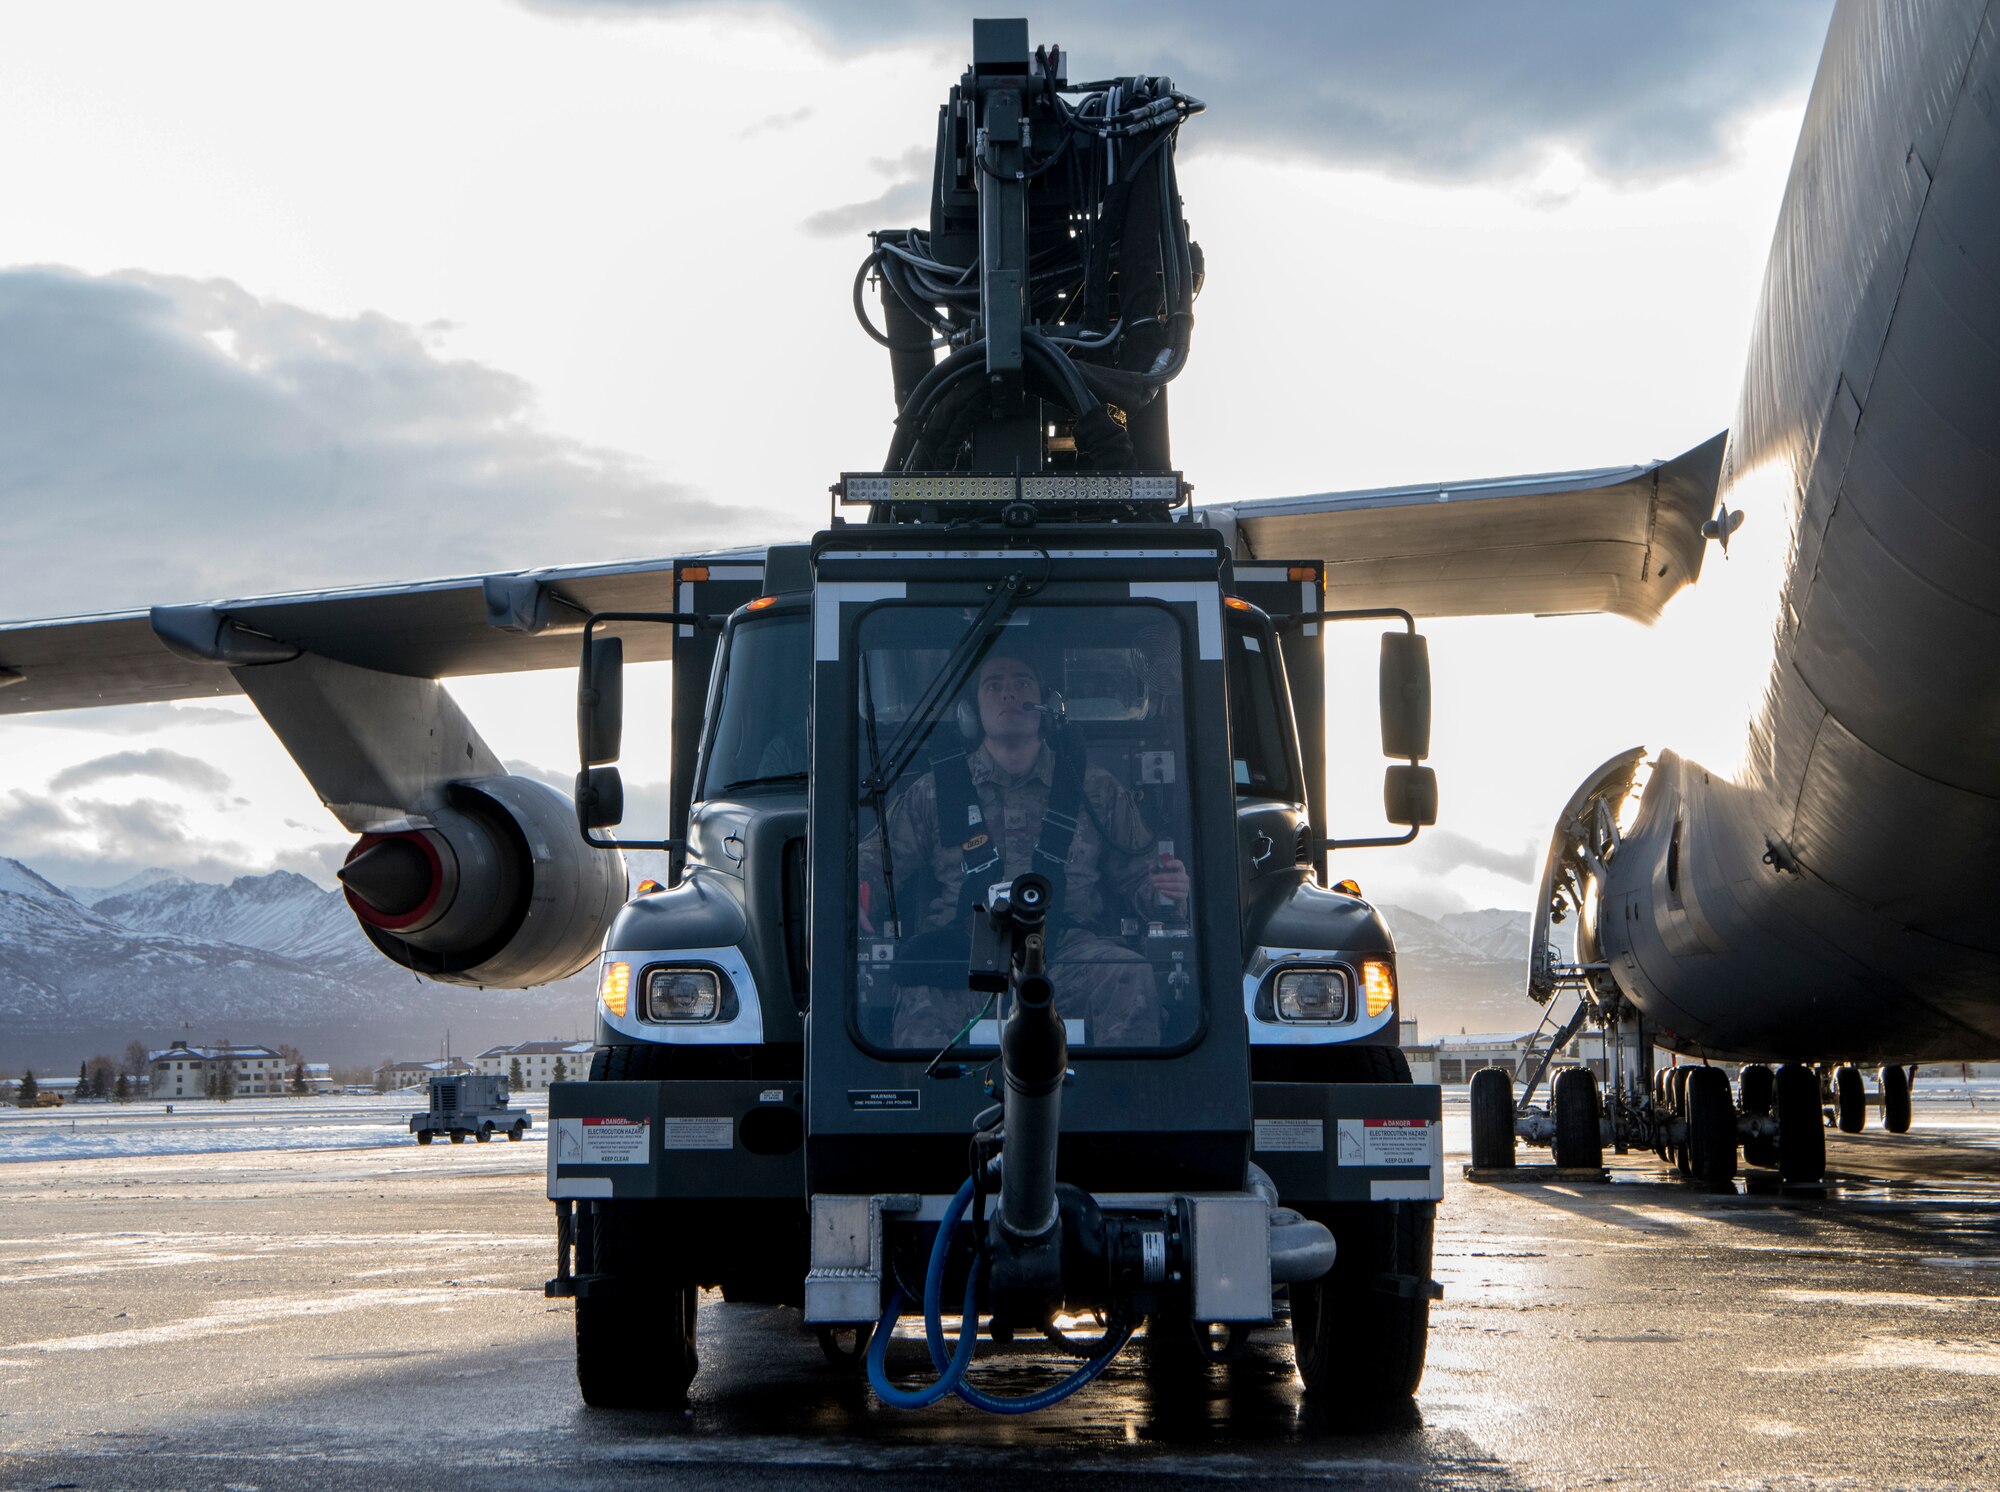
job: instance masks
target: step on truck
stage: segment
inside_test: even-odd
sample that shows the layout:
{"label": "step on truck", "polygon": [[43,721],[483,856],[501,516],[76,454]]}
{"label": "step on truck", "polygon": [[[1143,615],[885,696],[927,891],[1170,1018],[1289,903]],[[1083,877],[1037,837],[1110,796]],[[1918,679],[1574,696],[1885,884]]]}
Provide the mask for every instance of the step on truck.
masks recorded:
{"label": "step on truck", "polygon": [[[1337,844],[1405,843],[1435,817],[1426,645],[1403,611],[1328,609],[1323,562],[1248,559],[1227,533],[1195,521],[1168,447],[1165,384],[1185,360],[1201,266],[1173,187],[1172,134],[1201,106],[1159,77],[1070,86],[1060,51],[1028,48],[1026,22],[975,22],[974,62],[941,111],[930,230],[878,231],[855,292],[874,282],[900,417],[884,467],[839,476],[829,525],[810,542],[679,561],[670,611],[593,614],[583,628],[577,816],[591,845],[662,851],[669,867],[617,913],[602,949],[591,1078],[551,1088],[548,1193],[559,1215],[555,1295],[574,1296],[578,1382],[590,1405],[667,1407],[682,1403],[697,1372],[696,1292],[797,1308],[836,1364],[863,1372],[884,1401],[917,1408],[951,1394],[993,1411],[1038,1408],[1087,1383],[1143,1328],[1148,1355],[1170,1374],[1204,1374],[1267,1324],[1286,1321],[1307,1391],[1340,1402],[1411,1395],[1422,1374],[1442,1171],[1439,1089],[1414,1083],[1400,1047],[1396,950],[1381,916],[1350,882],[1326,886],[1326,777],[1328,710],[1380,712],[1391,835]],[[621,732],[627,642],[672,628],[672,739],[629,747]],[[978,1343],[1025,1336],[1075,1367],[1045,1390],[1010,1400],[979,1387]],[[1375,688],[1329,680],[1322,640],[1331,625],[1386,622]],[[670,820],[660,838],[631,838],[618,763],[670,764]],[[923,1318],[931,1363],[892,1362],[886,1348],[900,1316]]]}

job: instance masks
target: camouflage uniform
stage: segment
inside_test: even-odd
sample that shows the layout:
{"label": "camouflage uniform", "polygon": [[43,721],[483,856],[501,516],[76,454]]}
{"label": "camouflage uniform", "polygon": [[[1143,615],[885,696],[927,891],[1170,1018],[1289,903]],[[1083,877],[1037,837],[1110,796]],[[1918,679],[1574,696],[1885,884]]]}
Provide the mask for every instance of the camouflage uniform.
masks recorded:
{"label": "camouflage uniform", "polygon": [[[1162,1019],[1151,964],[1132,950],[1098,931],[1126,917],[1157,918],[1149,881],[1154,844],[1132,798],[1107,771],[1092,767],[1085,772],[1083,791],[1094,813],[1082,812],[1070,845],[1049,970],[1061,1014],[1085,1022],[1085,1043],[1092,1047],[1159,1045]],[[983,746],[968,753],[967,764],[987,830],[1001,839],[1002,872],[993,879],[1006,882],[1028,871],[1054,781],[1055,757],[1045,742],[1029,772],[1015,778],[999,769]],[[945,928],[957,921],[964,872],[959,830],[940,838],[935,775],[919,778],[888,814],[890,850],[900,880],[913,865],[928,865],[938,888],[922,916],[921,929]],[[904,986],[898,993],[893,1026],[894,1045],[937,1049],[949,1042],[982,1005],[984,997],[960,987]],[[863,883],[880,884],[880,841],[873,835],[861,849]],[[1101,820],[1114,842],[1107,844],[1096,823]]]}

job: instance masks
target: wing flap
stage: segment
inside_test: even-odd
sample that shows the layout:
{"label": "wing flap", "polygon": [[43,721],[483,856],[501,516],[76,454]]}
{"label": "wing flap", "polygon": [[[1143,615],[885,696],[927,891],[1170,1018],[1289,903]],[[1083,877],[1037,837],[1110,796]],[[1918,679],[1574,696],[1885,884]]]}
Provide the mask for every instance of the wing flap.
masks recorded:
{"label": "wing flap", "polygon": [[1674,593],[1698,576],[1704,548],[1700,525],[1712,513],[1725,436],[1719,435],[1677,458],[1643,465],[1493,480],[1313,495],[1219,505],[1201,510],[1205,522],[1234,529],[1237,554],[1317,560],[1326,564],[1329,604],[1345,607],[1399,606],[1423,616],[1611,612],[1651,623]]}

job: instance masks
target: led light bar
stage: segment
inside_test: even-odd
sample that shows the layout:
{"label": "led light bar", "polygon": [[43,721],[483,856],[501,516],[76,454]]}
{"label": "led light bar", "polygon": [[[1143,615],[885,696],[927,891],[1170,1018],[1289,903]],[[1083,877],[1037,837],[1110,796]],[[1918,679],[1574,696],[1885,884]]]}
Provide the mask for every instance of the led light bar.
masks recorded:
{"label": "led light bar", "polygon": [[1178,505],[1186,495],[1180,472],[1149,474],[1092,473],[1023,476],[934,473],[849,473],[843,473],[836,490],[842,504],[1004,504],[1017,501],[1033,504],[1061,504]]}

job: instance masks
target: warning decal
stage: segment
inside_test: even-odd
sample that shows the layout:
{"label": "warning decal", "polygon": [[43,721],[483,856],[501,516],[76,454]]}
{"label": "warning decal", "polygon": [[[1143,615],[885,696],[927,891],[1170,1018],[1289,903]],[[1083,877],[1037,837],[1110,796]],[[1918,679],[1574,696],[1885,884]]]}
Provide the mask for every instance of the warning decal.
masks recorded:
{"label": "warning decal", "polygon": [[728,1150],[733,1148],[733,1121],[727,1117],[709,1118],[671,1117],[664,1120],[662,1141],[664,1150]]}
{"label": "warning decal", "polygon": [[564,1118],[555,1121],[556,1160],[562,1164],[609,1165],[644,1165],[649,1159],[650,1120],[619,1117],[601,1118]]}
{"label": "warning decal", "polygon": [[1254,1124],[1254,1150],[1261,1152],[1324,1152],[1324,1121],[1317,1119],[1255,1119]]}
{"label": "warning decal", "polygon": [[1374,1119],[1342,1119],[1338,1121],[1338,1163],[1342,1165],[1428,1167],[1432,1165],[1433,1121],[1426,1119],[1378,1118]]}

